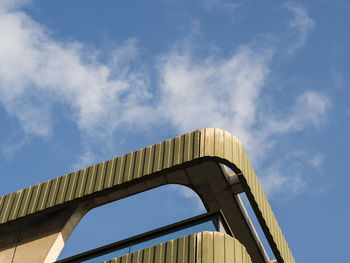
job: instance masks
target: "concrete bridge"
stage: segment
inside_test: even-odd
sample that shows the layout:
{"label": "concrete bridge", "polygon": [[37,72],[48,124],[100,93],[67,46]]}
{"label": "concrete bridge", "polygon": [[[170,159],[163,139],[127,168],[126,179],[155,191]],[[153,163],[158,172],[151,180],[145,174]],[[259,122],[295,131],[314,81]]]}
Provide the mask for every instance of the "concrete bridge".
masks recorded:
{"label": "concrete bridge", "polygon": [[109,160],[7,195],[0,197],[0,262],[52,262],[56,260],[70,235],[80,220],[90,209],[166,184],[180,184],[192,188],[199,196],[208,212],[221,210],[225,216],[236,240],[245,248],[252,262],[257,263],[270,261],[252,225],[241,201],[237,194],[245,192],[277,261],[289,263],[295,262],[293,257],[259,182],[241,144],[232,134],[219,129],[207,128],[182,135],[165,141]]}

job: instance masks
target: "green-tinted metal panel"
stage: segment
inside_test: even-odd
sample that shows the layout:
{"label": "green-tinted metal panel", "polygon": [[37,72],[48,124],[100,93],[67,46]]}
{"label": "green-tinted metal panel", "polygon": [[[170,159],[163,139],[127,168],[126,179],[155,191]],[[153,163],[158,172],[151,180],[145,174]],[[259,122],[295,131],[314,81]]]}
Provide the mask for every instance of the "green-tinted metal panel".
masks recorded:
{"label": "green-tinted metal panel", "polygon": [[81,197],[82,196],[84,191],[87,178],[87,174],[88,170],[89,169],[85,168],[81,170],[80,169],[79,173],[77,185],[74,197],[77,198]]}
{"label": "green-tinted metal panel", "polygon": [[241,259],[242,263],[245,263],[246,259],[246,257],[244,251],[244,247],[241,247],[240,249]]}
{"label": "green-tinted metal panel", "polygon": [[198,233],[196,237],[197,237],[196,244],[196,262],[202,262],[202,234],[200,233]]}
{"label": "green-tinted metal panel", "polygon": [[34,186],[27,188],[24,190],[25,192],[23,196],[23,198],[19,211],[17,215],[17,217],[21,217],[25,215],[29,206],[31,199],[32,194],[33,192]]}
{"label": "green-tinted metal panel", "polygon": [[132,180],[133,171],[135,162],[135,152],[133,152],[126,155],[126,157],[125,171],[124,173],[123,182],[126,182]]}
{"label": "green-tinted metal panel", "polygon": [[225,236],[223,235],[216,235],[214,239],[213,240],[213,252],[214,262],[224,262],[225,260]]}
{"label": "green-tinted metal panel", "polygon": [[144,164],[145,154],[145,149],[141,149],[136,152],[136,157],[134,169],[133,175],[133,179],[136,179],[142,177],[143,168]]}
{"label": "green-tinted metal panel", "polygon": [[117,160],[116,173],[114,178],[113,185],[117,185],[122,183],[123,178],[125,169],[126,157],[125,155],[118,157]]}
{"label": "green-tinted metal panel", "polygon": [[200,157],[201,145],[200,147],[201,143],[201,140],[200,131],[198,130],[194,132],[193,143],[193,159],[199,158]]}
{"label": "green-tinted metal panel", "polygon": [[179,262],[184,262],[188,261],[188,256],[189,240],[189,236],[185,236],[178,239],[178,243],[177,260]]}
{"label": "green-tinted metal panel", "polygon": [[[293,258],[283,235],[264,193],[244,150],[238,140],[231,135],[232,139],[231,141],[226,134],[222,142],[221,137],[221,133],[214,129],[209,128],[201,130],[201,134],[205,136],[206,138],[201,139],[201,157],[211,156],[213,147],[216,149],[215,156],[225,159],[228,163],[227,163],[233,169],[235,165],[242,173],[242,175],[247,184],[247,189],[249,189],[251,193],[247,193],[249,200],[255,202],[256,206],[259,210],[257,215],[259,219],[260,212],[262,221],[266,223],[267,232],[264,234],[271,235],[272,239],[268,238],[273,249],[276,254],[280,254],[281,258],[286,262],[295,262]],[[215,146],[216,143],[222,144],[226,147],[229,143],[233,143],[232,148],[236,150],[232,155],[232,159],[227,159],[228,155],[220,156],[221,150],[219,146]],[[274,245],[278,249],[274,250]]]}
{"label": "green-tinted metal panel", "polygon": [[215,141],[214,140],[215,129],[205,129],[204,132],[204,146],[202,143],[201,147],[203,147],[204,151],[204,156],[213,156],[214,154]]}
{"label": "green-tinted metal panel", "polygon": [[104,189],[104,181],[106,177],[106,169],[107,163],[106,161],[101,163],[98,166],[96,178],[94,189],[94,192],[100,191],[100,190]]}
{"label": "green-tinted metal panel", "polygon": [[143,259],[143,263],[153,263],[154,261],[154,247],[150,247],[145,249],[144,248]]}
{"label": "green-tinted metal panel", "polygon": [[64,175],[61,179],[59,187],[58,192],[56,199],[55,204],[56,205],[63,203],[66,195],[69,181],[70,177],[70,174],[66,174],[68,175]]}
{"label": "green-tinted metal panel", "polygon": [[121,261],[121,263],[131,263],[131,255],[127,254],[129,255],[126,255],[122,256]]}
{"label": "green-tinted metal panel", "polygon": [[192,159],[193,151],[193,133],[188,133],[184,135],[185,139],[184,137],[184,162],[186,162]]}
{"label": "green-tinted metal panel", "polygon": [[235,239],[225,234],[217,232],[206,232],[194,234],[173,240],[140,250],[124,256],[106,261],[104,263],[118,262],[143,263],[203,263],[207,262],[216,263],[251,263],[249,255],[243,245]]}
{"label": "green-tinted metal panel", "polygon": [[33,192],[31,196],[31,203],[30,201],[29,206],[26,214],[31,214],[37,211],[36,209],[37,207],[37,203],[38,203],[41,191],[42,188],[44,184],[39,184],[34,186]]}
{"label": "green-tinted metal panel", "polygon": [[154,147],[153,147],[150,146],[145,148],[145,158],[144,165],[143,174],[150,174],[152,172],[153,168],[153,161],[154,151]]}
{"label": "green-tinted metal panel", "polygon": [[224,151],[223,157],[226,159],[231,160],[233,159],[233,141],[232,143],[233,137],[226,131],[224,131],[224,142],[226,143],[223,143]]}
{"label": "green-tinted metal panel", "polygon": [[156,172],[161,170],[162,168],[163,157],[164,147],[164,141],[163,143],[159,143],[155,145],[155,151],[154,155],[153,168],[152,172]]}
{"label": "green-tinted metal panel", "polygon": [[12,220],[41,211],[72,200],[84,197],[133,180],[176,165],[180,165],[197,159],[210,157],[217,161],[221,161],[237,172],[243,185],[248,197],[275,254],[280,256],[282,261],[293,263],[294,260],[279,226],[258,180],[241,144],[233,135],[219,129],[208,128],[189,133],[175,138],[110,160],[52,180],[43,183],[27,189],[0,198],[0,223],[5,223]]}
{"label": "green-tinted metal panel", "polygon": [[113,180],[115,174],[116,164],[116,158],[110,159],[112,160],[107,161],[107,166],[106,177],[104,183],[104,188],[110,188],[108,187],[112,186]]}
{"label": "green-tinted metal panel", "polygon": [[161,263],[165,261],[165,245],[166,244],[162,243],[155,246],[155,251],[154,262],[157,262]]}
{"label": "green-tinted metal panel", "polygon": [[23,193],[24,195],[25,190],[20,190],[22,191],[17,192],[16,196],[13,202],[8,219],[9,221],[12,220],[17,217],[18,211],[19,213],[20,206],[22,202],[23,198]]}
{"label": "green-tinted metal panel", "polygon": [[189,263],[195,263],[196,261],[196,234],[191,234],[189,237],[189,244],[188,259]]}
{"label": "green-tinted metal panel", "polygon": [[[4,202],[7,197],[7,195],[5,196],[0,197],[0,216],[1,214],[2,208],[4,204]],[[1,222],[1,218],[0,220]]]}
{"label": "green-tinted metal panel", "polygon": [[141,250],[142,251],[137,251],[132,254],[132,258],[131,262],[134,263],[141,263],[142,261],[143,251]]}
{"label": "green-tinted metal panel", "polygon": [[234,249],[231,248],[234,247],[234,239],[226,235],[224,237],[225,255],[225,262],[232,262],[234,263]]}
{"label": "green-tinted metal panel", "polygon": [[7,221],[10,210],[13,203],[13,199],[14,199],[17,193],[14,193],[7,195],[3,205],[2,208],[0,215],[1,220],[0,222],[3,223]]}
{"label": "green-tinted metal panel", "polygon": [[163,168],[169,168],[173,165],[173,161],[174,145],[174,139],[165,141],[164,150],[164,157]]}
{"label": "green-tinted metal panel", "polygon": [[45,205],[43,208],[43,209],[45,208],[52,207],[54,205],[56,198],[59,186],[60,181],[62,177],[58,178],[56,178],[51,181],[51,185],[49,189],[48,190],[48,194],[46,198]]}
{"label": "green-tinted metal panel", "polygon": [[173,165],[177,165],[182,163],[183,161],[183,152],[184,140],[184,136],[176,136],[174,142],[174,152]]}
{"label": "green-tinted metal panel", "polygon": [[[234,248],[235,252],[234,251],[235,256],[234,254],[235,261],[233,262],[240,262],[244,261],[241,259],[243,258],[242,251],[242,247],[240,246],[236,246],[235,244]],[[238,240],[234,240],[234,243],[238,242],[236,241]]]}
{"label": "green-tinted metal panel", "polygon": [[213,263],[213,237],[210,232],[203,232],[202,235],[202,262],[205,263]]}
{"label": "green-tinted metal panel", "polygon": [[84,195],[87,195],[93,193],[94,186],[96,178],[97,171],[98,169],[98,165],[94,165],[90,167],[89,166],[87,173],[87,178],[85,187],[84,191]]}
{"label": "green-tinted metal panel", "polygon": [[224,145],[225,147],[224,140],[224,131],[219,129],[215,129],[214,132],[214,154],[215,156],[224,157]]}
{"label": "green-tinted metal panel", "polygon": [[172,240],[166,243],[166,255],[165,262],[168,263],[176,263],[177,257],[177,240]]}
{"label": "green-tinted metal panel", "polygon": [[65,202],[72,200],[74,197],[74,193],[75,195],[78,180],[79,172],[77,171],[78,172],[74,172],[68,175],[68,179],[66,191],[64,199],[64,203]]}
{"label": "green-tinted metal panel", "polygon": [[40,194],[38,197],[38,203],[36,209],[38,211],[42,210],[44,209],[49,195],[50,195],[49,191],[53,182],[52,180],[50,181],[48,181],[43,184]]}

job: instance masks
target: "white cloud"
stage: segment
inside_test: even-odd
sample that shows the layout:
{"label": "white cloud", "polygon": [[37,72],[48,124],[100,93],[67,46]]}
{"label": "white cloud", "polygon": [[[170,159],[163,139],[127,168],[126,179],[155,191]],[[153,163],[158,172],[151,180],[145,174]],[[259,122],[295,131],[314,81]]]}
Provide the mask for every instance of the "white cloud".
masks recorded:
{"label": "white cloud", "polygon": [[321,166],[323,162],[324,156],[324,155],[320,153],[316,153],[318,154],[315,154],[311,157],[310,162],[311,166],[319,170],[320,168],[321,170]]}
{"label": "white cloud", "polygon": [[23,6],[25,6],[32,2],[32,0],[2,0],[0,4],[0,9],[7,10],[17,9]]}
{"label": "white cloud", "polygon": [[299,125],[303,125],[303,124],[311,122],[312,124],[317,125],[323,120],[324,115],[329,108],[331,104],[330,100],[328,96],[320,92],[314,91],[306,91],[297,98],[296,104],[293,110],[294,116],[299,119]]}
{"label": "white cloud", "polygon": [[159,66],[161,77],[161,82],[160,86],[162,94],[162,99],[161,108],[168,119],[182,131],[186,131],[202,127],[212,126],[230,130],[234,127],[235,134],[239,134],[240,138],[248,143],[251,139],[248,130],[256,121],[256,113],[259,94],[269,71],[267,65],[267,61],[271,57],[271,52],[260,53],[254,52],[250,47],[241,47],[230,57],[226,59],[219,59],[212,57],[199,61],[192,57],[189,51],[181,53],[174,51],[163,58]]}
{"label": "white cloud", "polygon": [[339,72],[335,71],[337,70],[332,69],[330,73],[332,80],[334,89],[341,89],[345,87],[346,87],[346,82],[343,74]]}
{"label": "white cloud", "polygon": [[289,23],[290,28],[296,31],[297,35],[296,39],[294,40],[288,50],[289,55],[293,55],[297,49],[301,48],[305,43],[310,32],[315,26],[315,22],[309,17],[308,13],[303,7],[290,3],[286,4],[285,3],[285,7],[292,12],[294,17],[293,18]]}
{"label": "white cloud", "polygon": [[[321,169],[325,155],[321,153],[315,153],[309,149],[298,149],[289,147],[288,151],[274,159],[267,164],[265,163],[265,169],[262,170],[263,174],[260,180],[263,188],[270,198],[287,198],[302,193],[306,190],[310,193],[322,193],[325,189],[324,183],[320,182],[321,177],[314,178],[314,173],[322,175],[322,171]],[[286,195],[285,190],[288,189],[289,195]]]}
{"label": "white cloud", "polygon": [[[248,153],[256,168],[266,175],[261,178],[270,193],[288,188],[294,193],[299,193],[304,183],[300,174],[296,172],[297,177],[281,173],[281,165],[262,167],[267,154],[274,146],[279,137],[320,124],[331,104],[327,95],[311,90],[307,90],[296,98],[294,105],[289,106],[289,112],[284,114],[269,112],[264,108],[263,93],[271,71],[270,62],[273,58],[274,50],[270,48],[242,45],[228,57],[221,57],[210,55],[205,58],[196,58],[192,51],[200,26],[196,22],[187,40],[159,58],[157,66],[160,81],[155,94],[150,93],[148,75],[137,66],[133,68],[133,63],[138,56],[136,40],[128,40],[111,52],[109,61],[102,63],[98,58],[98,52],[82,43],[57,41],[46,28],[37,23],[24,13],[18,10],[8,0],[0,9],[0,34],[3,38],[0,42],[0,102],[8,113],[17,118],[26,136],[37,136],[49,138],[53,135],[53,109],[57,104],[69,109],[72,121],[81,132],[84,151],[77,168],[94,162],[97,154],[89,147],[95,139],[90,138],[111,138],[120,127],[138,127],[158,121],[168,120],[171,125],[183,132],[205,127],[216,127],[226,129],[239,137]],[[294,6],[288,5],[295,15],[295,19],[289,24],[299,32],[300,37],[293,49],[301,47],[313,25],[305,10]],[[17,150],[23,143],[8,146],[8,153]],[[159,104],[150,104],[155,96]]]}
{"label": "white cloud", "polygon": [[328,96],[320,92],[308,90],[303,93],[297,97],[294,105],[291,109],[290,113],[286,116],[275,118],[269,118],[265,124],[264,131],[264,135],[267,136],[274,134],[290,132],[291,131],[299,131],[303,129],[309,125],[319,125],[324,119],[324,117],[331,104],[330,100]]}
{"label": "white cloud", "polygon": [[[289,173],[282,173],[283,168],[279,167],[268,167],[270,168],[265,170],[265,174],[260,178],[260,181],[264,190],[265,194],[270,198],[274,196],[282,196],[286,197],[300,194],[304,189],[306,184],[300,172],[294,173],[289,172]],[[289,195],[285,195],[285,190],[288,189]]]}
{"label": "white cloud", "polygon": [[1,145],[1,151],[4,156],[9,159],[11,159],[13,155],[23,147],[29,140],[28,136],[27,138],[26,136],[19,139],[14,136],[12,137],[14,137],[11,141],[4,145]]}
{"label": "white cloud", "polygon": [[111,59],[104,64],[98,61],[97,51],[81,43],[57,41],[46,28],[35,22],[29,16],[17,9],[21,1],[14,2],[6,1],[0,5],[0,33],[1,37],[0,46],[0,102],[9,114],[16,117],[26,135],[33,135],[43,137],[51,137],[53,128],[52,114],[54,114],[52,108],[57,104],[69,109],[72,120],[85,136],[109,136],[115,132],[118,127],[132,125],[136,123],[146,123],[149,119],[151,109],[147,104],[151,96],[148,90],[148,76],[141,70],[131,69],[131,63],[137,56],[137,49],[135,40],[130,40],[119,46],[110,54]]}
{"label": "white cloud", "polygon": [[[281,115],[278,111],[268,112],[263,106],[262,92],[269,77],[270,67],[270,62],[273,52],[267,49],[256,51],[253,47],[241,46],[233,55],[226,58],[208,57],[200,60],[195,58],[188,49],[175,49],[164,57],[158,66],[161,76],[161,82],[160,86],[162,94],[161,109],[165,117],[182,132],[204,127],[216,127],[225,129],[236,135],[241,141],[255,167],[262,175],[263,181],[269,194],[281,191],[288,187],[294,195],[300,192],[304,183],[300,174],[291,176],[287,171],[286,175],[281,172],[284,163],[290,162],[291,158],[285,159],[276,167],[267,167],[263,166],[270,150],[274,148],[276,140],[281,136],[319,125],[322,121],[331,103],[328,97],[320,92],[308,90],[297,97],[294,104],[290,106],[288,113]],[[268,168],[269,175],[264,176]]]}
{"label": "white cloud", "polygon": [[74,170],[78,170],[82,168],[83,167],[87,167],[92,164],[96,162],[97,158],[97,157],[90,149],[86,149],[81,155],[79,155],[78,159],[73,165],[72,169]]}
{"label": "white cloud", "polygon": [[196,192],[190,188],[187,187],[182,185],[172,184],[169,188],[175,191],[182,196],[189,199],[192,203],[193,208],[197,213],[201,212],[201,213],[205,212],[205,209],[203,203]]}
{"label": "white cloud", "polygon": [[237,1],[233,2],[234,1],[226,0],[207,0],[203,1],[204,8],[209,11],[211,11],[214,9],[218,9],[231,12],[239,6],[242,4]]}

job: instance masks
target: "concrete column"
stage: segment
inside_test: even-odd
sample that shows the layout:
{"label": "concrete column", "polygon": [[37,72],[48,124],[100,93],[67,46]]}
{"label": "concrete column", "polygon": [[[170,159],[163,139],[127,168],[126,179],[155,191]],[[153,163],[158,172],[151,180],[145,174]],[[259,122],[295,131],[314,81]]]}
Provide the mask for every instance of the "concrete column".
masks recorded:
{"label": "concrete column", "polygon": [[25,221],[12,224],[5,224],[0,227],[0,262],[5,263],[19,263],[28,262],[26,263],[52,262],[56,261],[68,238],[80,220],[86,212],[86,209],[78,208],[66,208],[58,211],[33,218]]}

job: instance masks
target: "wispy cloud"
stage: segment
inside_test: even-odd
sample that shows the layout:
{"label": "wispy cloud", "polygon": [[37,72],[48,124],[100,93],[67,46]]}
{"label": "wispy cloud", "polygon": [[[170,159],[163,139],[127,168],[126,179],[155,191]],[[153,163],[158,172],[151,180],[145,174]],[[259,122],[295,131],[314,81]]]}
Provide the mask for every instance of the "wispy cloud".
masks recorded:
{"label": "wispy cloud", "polygon": [[[302,167],[295,162],[295,159],[287,158],[282,161],[279,160],[262,171],[264,173],[260,177],[260,181],[264,190],[268,197],[273,197],[277,196],[279,197],[288,198],[301,193],[305,190],[306,182],[302,175]],[[286,189],[288,192],[287,196],[285,193]],[[294,168],[298,165],[298,169]]]}
{"label": "wispy cloud", "polygon": [[11,10],[13,9],[17,9],[21,7],[25,6],[32,2],[32,0],[2,0],[0,4],[0,10],[5,11]]}
{"label": "wispy cloud", "polygon": [[321,92],[310,90],[305,91],[297,97],[296,97],[294,105],[291,108],[288,115],[284,116],[277,116],[274,118],[269,118],[266,122],[264,128],[264,135],[267,136],[274,134],[281,134],[293,131],[299,131],[311,126],[318,126],[324,119],[325,115],[327,111],[331,105],[331,101],[327,95]]}
{"label": "wispy cloud", "polygon": [[324,155],[320,153],[317,153],[315,154],[311,157],[310,162],[311,166],[319,170],[321,169],[321,166],[323,162],[324,156]]}
{"label": "wispy cloud", "polygon": [[227,59],[220,59],[213,57],[209,57],[202,60],[198,60],[191,55],[190,50],[183,51],[175,50],[163,57],[158,68],[160,69],[161,79],[160,88],[163,95],[162,100],[161,107],[168,118],[182,131],[186,131],[200,127],[213,126],[231,130],[232,126],[237,127],[237,132],[243,137],[247,136],[246,129],[255,123],[256,109],[255,105],[269,70],[266,65],[266,61],[270,58],[270,52],[261,53],[257,53],[248,47],[241,46],[232,56]]}
{"label": "wispy cloud", "polygon": [[288,55],[293,55],[297,49],[298,49],[305,45],[308,36],[311,30],[315,27],[315,23],[309,16],[307,11],[302,7],[292,3],[288,3],[284,5],[288,10],[292,12],[293,16],[293,18],[289,23],[289,27],[294,30],[297,35],[291,43],[293,43],[289,46],[288,50]]}
{"label": "wispy cloud", "polygon": [[235,9],[241,5],[240,1],[221,0],[204,0],[203,3],[204,8],[209,11],[216,10],[222,10],[231,12]]}
{"label": "wispy cloud", "polygon": [[217,127],[225,129],[236,135],[241,141],[258,171],[262,174],[263,182],[270,195],[289,187],[294,194],[300,193],[304,183],[301,174],[282,174],[282,163],[291,162],[289,158],[268,167],[263,165],[267,159],[268,153],[276,149],[276,141],[288,134],[320,125],[331,104],[330,99],[323,93],[311,90],[307,90],[295,98],[294,104],[284,106],[288,109],[283,115],[279,114],[280,111],[269,111],[265,109],[262,94],[268,80],[271,69],[270,65],[274,52],[269,48],[258,48],[246,45],[238,48],[231,56],[223,58],[216,56],[211,56],[201,59],[196,58],[189,49],[182,49],[176,48],[161,58],[159,66],[161,77],[160,88],[162,93],[161,108],[165,117],[176,127],[183,132],[203,127]]}
{"label": "wispy cloud", "polygon": [[197,193],[193,190],[189,188],[182,185],[178,185],[174,184],[169,186],[171,187],[170,188],[175,191],[182,196],[189,199],[192,203],[193,208],[194,212],[198,213],[202,213],[205,212],[205,209],[203,204]]}
{"label": "wispy cloud", "polygon": [[14,136],[15,140],[13,139],[3,145],[1,145],[1,151],[4,156],[8,159],[11,159],[14,154],[21,149],[24,145],[30,141],[30,140],[27,136],[19,138],[16,137],[18,136]]}
{"label": "wispy cloud", "polygon": [[138,51],[135,40],[128,40],[110,52],[111,59],[104,63],[99,61],[97,52],[90,47],[78,42],[57,41],[46,28],[36,22],[30,17],[17,8],[21,2],[3,2],[0,6],[0,32],[1,36],[0,47],[0,102],[9,114],[17,118],[25,134],[43,137],[52,137],[53,126],[52,117],[54,105],[62,105],[69,109],[72,121],[85,136],[95,136],[100,137],[112,135],[118,127],[131,125],[136,122],[145,123],[152,114],[147,114],[150,109],[147,103],[151,95],[148,89],[148,77],[141,69],[130,69],[132,63],[137,56]]}
{"label": "wispy cloud", "polygon": [[[54,105],[64,106],[70,112],[70,119],[80,131],[85,154],[78,160],[75,169],[92,163],[97,158],[93,148],[95,141],[113,137],[120,127],[146,127],[156,121],[169,124],[183,132],[205,127],[217,127],[226,129],[239,137],[256,167],[261,173],[263,182],[269,193],[288,189],[293,193],[299,193],[305,183],[300,172],[284,173],[283,167],[293,159],[288,158],[267,167],[263,166],[269,153],[276,148],[276,143],[286,135],[320,125],[324,119],[331,104],[329,97],[324,93],[308,89],[296,97],[293,104],[284,106],[285,111],[267,110],[264,106],[264,94],[272,69],[271,63],[275,58],[276,47],[265,45],[242,45],[231,52],[229,56],[210,55],[200,58],[193,53],[200,30],[200,23],[196,20],[189,37],[158,57],[155,74],[157,86],[151,91],[149,84],[149,75],[137,61],[139,51],[136,40],[132,39],[126,41],[111,51],[108,61],[100,62],[98,51],[82,43],[56,40],[48,30],[17,8],[15,2],[6,1],[1,4],[0,29],[0,102],[7,112],[18,120],[25,136],[38,136],[47,139],[54,135]],[[291,48],[293,52],[304,44],[308,34],[314,25],[304,9],[288,4],[287,8],[293,12],[295,18],[289,25],[299,33],[298,42]],[[4,154],[10,154],[28,141],[8,146]],[[276,109],[276,101],[271,101],[272,109]],[[310,163],[317,166],[317,158]]]}

